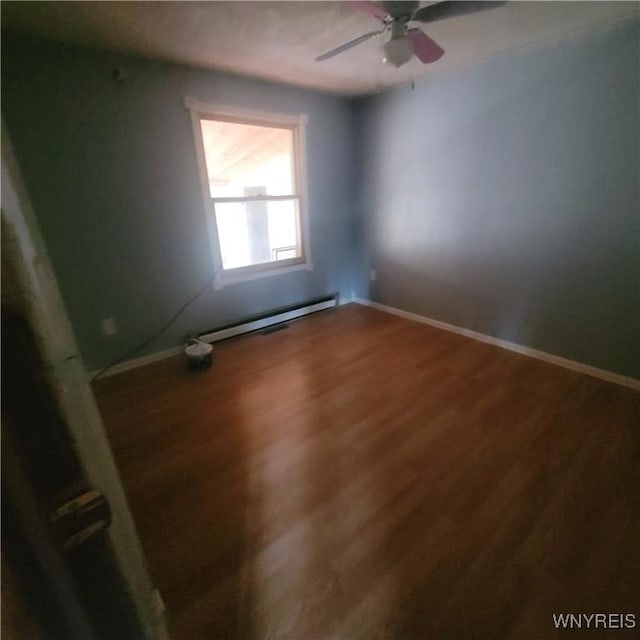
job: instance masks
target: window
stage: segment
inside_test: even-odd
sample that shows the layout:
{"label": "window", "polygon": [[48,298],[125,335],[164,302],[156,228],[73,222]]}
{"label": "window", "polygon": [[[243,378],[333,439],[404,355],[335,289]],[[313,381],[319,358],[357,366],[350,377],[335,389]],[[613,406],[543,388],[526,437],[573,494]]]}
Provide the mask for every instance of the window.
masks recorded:
{"label": "window", "polygon": [[216,281],[221,284],[303,268],[311,269],[305,220],[304,176],[303,147],[305,118],[241,112],[201,104],[188,98],[186,103],[191,112],[201,176],[217,274]]}

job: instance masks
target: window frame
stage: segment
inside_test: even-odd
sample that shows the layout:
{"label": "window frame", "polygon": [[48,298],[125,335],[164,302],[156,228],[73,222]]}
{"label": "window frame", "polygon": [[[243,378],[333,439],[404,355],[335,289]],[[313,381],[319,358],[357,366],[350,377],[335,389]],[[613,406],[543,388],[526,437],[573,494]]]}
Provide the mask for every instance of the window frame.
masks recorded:
{"label": "window frame", "polygon": [[[301,270],[312,271],[313,267],[310,250],[306,163],[306,125],[309,120],[307,114],[290,115],[249,110],[211,103],[203,103],[188,95],[183,102],[190,113],[195,143],[196,155],[205,213],[209,234],[214,272],[214,287],[217,289],[230,284],[274,276]],[[211,198],[201,124],[202,119],[259,126],[291,129],[293,136],[294,194],[283,196],[256,196]],[[297,257],[224,270],[215,214],[215,202],[276,201],[278,200],[292,200],[297,203],[297,230],[301,255]]]}

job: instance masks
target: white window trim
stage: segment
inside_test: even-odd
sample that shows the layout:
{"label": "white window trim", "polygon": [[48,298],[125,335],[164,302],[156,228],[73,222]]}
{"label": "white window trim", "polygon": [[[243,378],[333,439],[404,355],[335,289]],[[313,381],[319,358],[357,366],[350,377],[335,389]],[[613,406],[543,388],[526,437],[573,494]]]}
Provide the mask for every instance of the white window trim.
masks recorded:
{"label": "white window trim", "polygon": [[[280,275],[297,271],[311,271],[314,267],[311,257],[309,223],[309,206],[306,164],[306,125],[309,119],[307,114],[291,115],[248,110],[218,104],[201,102],[187,95],[184,100],[185,107],[189,110],[195,142],[196,154],[204,206],[212,249],[212,259],[214,270],[214,288],[219,289],[228,285]],[[304,260],[295,264],[285,265],[278,267],[273,263],[268,263],[264,268],[247,271],[241,269],[223,270],[221,254],[212,201],[209,189],[205,154],[200,122],[202,116],[225,118],[236,118],[276,125],[298,126],[299,146],[296,155],[299,189],[299,217],[302,233],[302,245]]]}

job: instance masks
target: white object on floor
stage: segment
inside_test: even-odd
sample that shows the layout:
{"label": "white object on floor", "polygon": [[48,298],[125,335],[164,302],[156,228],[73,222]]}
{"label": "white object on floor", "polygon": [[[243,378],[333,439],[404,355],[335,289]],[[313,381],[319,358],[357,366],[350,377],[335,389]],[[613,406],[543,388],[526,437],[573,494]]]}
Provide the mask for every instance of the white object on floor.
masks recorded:
{"label": "white object on floor", "polygon": [[188,341],[184,350],[190,365],[195,366],[210,365],[212,355],[213,347],[212,345],[194,338]]}

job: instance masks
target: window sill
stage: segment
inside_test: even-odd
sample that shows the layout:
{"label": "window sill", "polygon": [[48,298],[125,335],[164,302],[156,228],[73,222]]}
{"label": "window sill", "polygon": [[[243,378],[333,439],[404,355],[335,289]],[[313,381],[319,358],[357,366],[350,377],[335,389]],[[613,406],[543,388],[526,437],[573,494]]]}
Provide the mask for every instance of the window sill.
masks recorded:
{"label": "window sill", "polygon": [[304,262],[296,264],[273,268],[273,267],[260,270],[244,272],[224,271],[218,273],[214,280],[214,289],[218,290],[229,285],[281,275],[297,271],[312,271],[314,267],[312,262]]}

